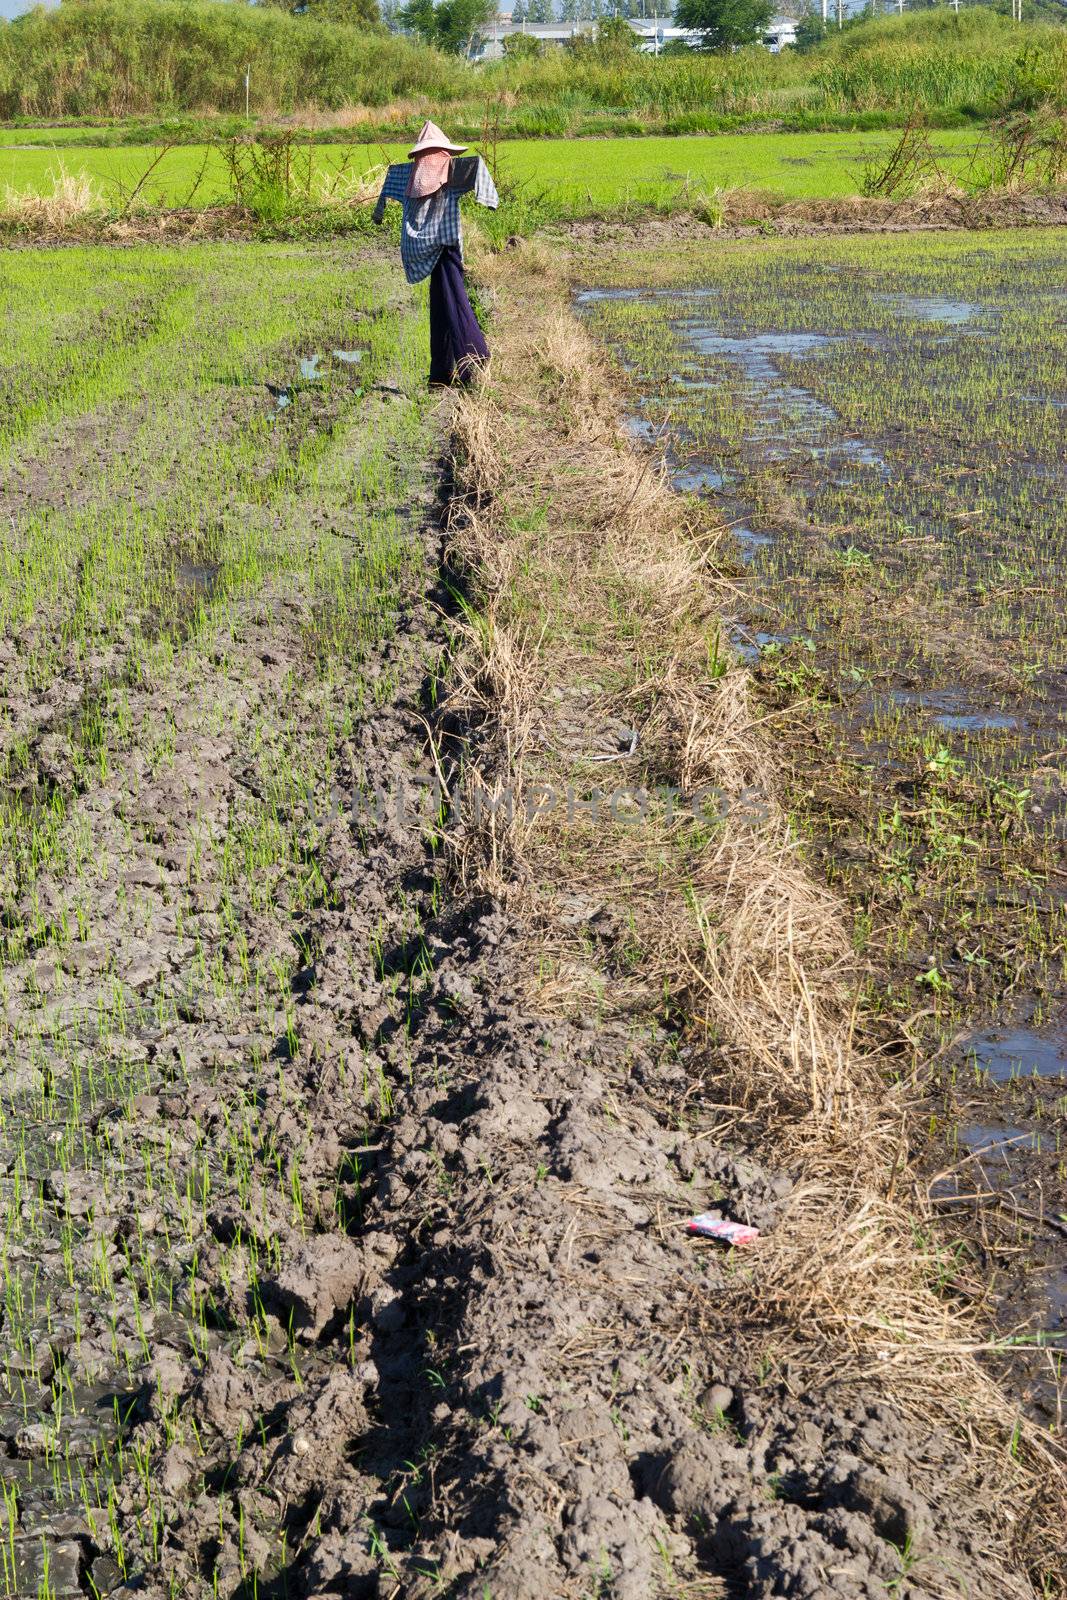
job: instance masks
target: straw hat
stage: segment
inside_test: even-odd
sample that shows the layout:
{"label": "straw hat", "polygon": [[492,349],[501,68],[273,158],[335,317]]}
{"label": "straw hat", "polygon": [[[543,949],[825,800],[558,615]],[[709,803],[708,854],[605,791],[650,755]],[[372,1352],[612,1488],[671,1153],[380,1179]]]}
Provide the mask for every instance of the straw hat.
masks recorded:
{"label": "straw hat", "polygon": [[420,131],[417,142],[409,152],[411,158],[431,150],[448,152],[452,154],[460,154],[469,147],[452,143],[434,122],[427,120]]}

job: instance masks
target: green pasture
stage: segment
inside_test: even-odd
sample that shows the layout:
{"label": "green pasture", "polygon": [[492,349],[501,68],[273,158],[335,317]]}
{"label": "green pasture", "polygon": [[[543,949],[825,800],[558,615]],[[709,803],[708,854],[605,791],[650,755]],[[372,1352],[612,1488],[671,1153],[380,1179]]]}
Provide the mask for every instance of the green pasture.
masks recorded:
{"label": "green pasture", "polygon": [[[859,193],[863,167],[887,154],[900,136],[892,130],[862,133],[776,134],[512,141],[499,147],[498,177],[541,199],[561,214],[580,214],[632,203],[668,203],[685,183],[701,189],[756,189],[799,200]],[[144,147],[97,149],[48,147],[14,148],[9,144],[0,149],[0,191],[49,193],[58,172],[86,174],[100,187],[106,201],[118,206],[137,189],[137,204],[156,206],[210,205],[227,197],[227,170],[221,149],[211,146],[179,146],[166,151]],[[314,146],[309,153],[313,191],[335,184],[344,185],[370,169],[405,156],[404,146]],[[977,143],[974,130],[952,130],[936,134],[933,147],[948,166],[965,164]],[[19,130],[21,144],[30,143],[31,130]],[[51,130],[42,130],[32,138],[51,138]]]}

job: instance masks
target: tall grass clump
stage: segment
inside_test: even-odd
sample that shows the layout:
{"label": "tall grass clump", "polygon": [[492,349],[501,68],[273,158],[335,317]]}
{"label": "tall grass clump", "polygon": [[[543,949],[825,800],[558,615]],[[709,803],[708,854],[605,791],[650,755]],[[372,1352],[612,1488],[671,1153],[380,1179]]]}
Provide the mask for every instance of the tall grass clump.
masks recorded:
{"label": "tall grass clump", "polygon": [[838,109],[846,106],[858,111],[906,108],[928,112],[948,107],[980,115],[994,115],[1017,94],[1020,85],[1041,81],[1051,94],[1067,95],[1067,29],[1051,23],[1022,29],[1008,18],[985,7],[957,13],[944,10],[910,16],[878,18],[829,42],[820,56],[811,58],[822,105]]}
{"label": "tall grass clump", "polygon": [[306,103],[334,109],[354,101],[374,107],[435,89],[445,100],[457,97],[466,81],[462,64],[412,41],[380,30],[336,26],[266,7],[251,7],[215,0],[84,0],[47,12],[39,8],[0,29],[0,116],[6,118],[121,117],[173,111],[243,111],[245,70],[250,69],[254,108],[259,112],[284,111]]}

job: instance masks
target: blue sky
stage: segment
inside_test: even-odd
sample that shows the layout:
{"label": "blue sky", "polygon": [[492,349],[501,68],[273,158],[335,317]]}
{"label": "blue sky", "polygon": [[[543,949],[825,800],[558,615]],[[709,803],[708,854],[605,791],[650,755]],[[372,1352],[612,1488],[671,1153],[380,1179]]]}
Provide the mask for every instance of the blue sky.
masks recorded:
{"label": "blue sky", "polygon": [[[31,8],[34,0],[0,0],[0,17],[11,18],[17,16]],[[46,5],[56,4],[59,0],[43,0]]]}

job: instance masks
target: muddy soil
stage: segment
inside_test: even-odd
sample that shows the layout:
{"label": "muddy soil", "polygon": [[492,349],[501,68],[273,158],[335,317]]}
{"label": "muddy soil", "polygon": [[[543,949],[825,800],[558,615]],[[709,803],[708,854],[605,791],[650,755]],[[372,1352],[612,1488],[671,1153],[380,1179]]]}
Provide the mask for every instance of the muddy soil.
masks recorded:
{"label": "muddy soil", "polygon": [[712,220],[684,211],[665,217],[642,217],[638,219],[590,218],[570,222],[561,233],[577,247],[630,243],[639,248],[667,245],[674,241],[776,235],[798,237],[840,234],[989,229],[1001,227],[1041,227],[1067,224],[1067,192],[982,196],[946,195],[897,200],[866,199],[858,196],[823,200],[781,202],[762,194],[724,196],[723,211]]}
{"label": "muddy soil", "polygon": [[[6,1488],[0,1561],[8,1594],[270,1597],[678,1597],[1027,1596],[956,1436],[888,1404],[875,1376],[811,1390],[778,1360],[755,1307],[749,1326],[727,1319],[746,1260],[686,1234],[688,1218],[707,1209],[774,1231],[794,1179],[736,1144],[735,1122],[717,1104],[723,1063],[638,1019],[613,988],[609,950],[598,1014],[563,1022],[532,1010],[530,930],[490,901],[459,900],[443,874],[437,820],[413,802],[478,732],[454,720],[441,688],[458,577],[445,566],[442,523],[448,469],[435,463],[420,498],[388,508],[410,544],[392,630],[351,650],[329,686],[318,671],[324,631],[296,572],[175,629],[173,663],[124,681],[121,720],[100,696],[92,767],[72,768],[70,727],[123,658],[68,661],[37,699],[9,672],[5,718],[27,746],[24,792],[42,809],[62,790],[69,854],[26,886],[3,885],[10,926],[34,932],[1,974],[0,1153],[8,1235],[0,1389],[0,1480]],[[174,552],[174,580],[207,606],[218,570],[199,546]],[[60,501],[78,481],[74,457],[34,480],[32,493]],[[291,773],[333,774],[345,806],[332,814],[325,779],[301,792]],[[379,788],[394,804],[347,814],[347,797]],[[346,513],[342,533],[357,556],[361,525]]]}
{"label": "muddy soil", "polygon": [[[223,858],[250,804],[272,792],[272,729],[295,724],[329,744],[328,708],[305,664],[307,619],[297,598],[267,593],[233,607],[224,633],[179,661],[172,683],[133,695],[134,725],[173,727],[169,761],[112,739],[108,774],[75,803],[102,864],[91,911],[108,933],[6,971],[7,1098],[35,1120],[33,1171],[8,1175],[9,1199],[40,1217],[36,1244],[23,1250],[22,1302],[37,1306],[25,1359],[10,1348],[0,1477],[16,1491],[13,1592],[62,1594],[538,1597],[744,1594],[754,1596],[1023,1595],[962,1484],[969,1472],[953,1439],[886,1406],[875,1385],[799,1393],[715,1321],[715,1292],[745,1265],[684,1233],[690,1214],[712,1207],[771,1230],[791,1179],[719,1144],[713,1109],[679,1120],[701,1069],[628,1021],[547,1022],[523,1004],[524,935],[492,905],[444,905],[424,826],[387,814],[380,826],[325,823],[312,850],[319,891],[307,901],[281,880],[266,899],[252,863],[234,888]],[[379,665],[394,686],[339,750],[345,784],[430,785],[428,663],[444,641],[439,520],[423,507],[424,577]],[[69,1134],[72,1058],[105,1079],[73,1161],[54,1154]],[[213,962],[244,941],[256,979],[241,989],[212,982]],[[101,990],[125,997],[125,1028],[99,1029]],[[68,887],[59,878],[39,886],[46,915],[62,916]],[[297,973],[271,990],[272,969]]]}

